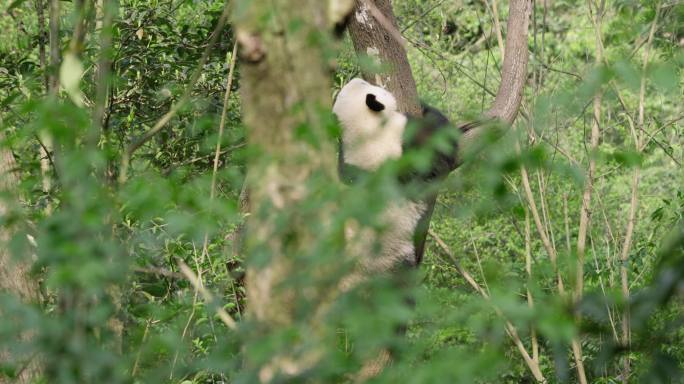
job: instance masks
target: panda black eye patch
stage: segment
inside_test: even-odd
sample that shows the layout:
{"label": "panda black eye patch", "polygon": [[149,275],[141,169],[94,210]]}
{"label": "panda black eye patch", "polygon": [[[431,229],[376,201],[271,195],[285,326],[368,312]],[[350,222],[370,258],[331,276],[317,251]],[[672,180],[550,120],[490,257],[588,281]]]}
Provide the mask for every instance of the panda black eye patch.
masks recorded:
{"label": "panda black eye patch", "polygon": [[366,104],[372,111],[379,112],[385,109],[385,105],[377,101],[376,95],[370,93],[366,95]]}

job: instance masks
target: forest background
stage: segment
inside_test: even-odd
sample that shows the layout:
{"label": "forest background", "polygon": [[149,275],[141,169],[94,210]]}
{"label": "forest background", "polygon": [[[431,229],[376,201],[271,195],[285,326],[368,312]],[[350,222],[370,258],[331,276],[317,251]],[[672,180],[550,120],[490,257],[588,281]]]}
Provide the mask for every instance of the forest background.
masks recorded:
{"label": "forest background", "polygon": [[[353,77],[388,70],[369,56],[357,56],[347,33],[337,42],[330,28],[315,28],[332,3],[324,1],[59,0],[0,0],[0,317],[0,383],[250,383],[254,382],[523,383],[528,382],[681,383],[684,364],[684,224],[683,125],[684,4],[677,0],[540,0],[532,2],[528,37],[529,61],[522,104],[514,125],[494,127],[464,158],[464,164],[442,185],[423,263],[411,276],[373,276],[349,291],[340,292],[339,283],[355,266],[346,255],[344,226],[353,225],[383,231],[377,215],[400,190],[383,171],[359,186],[341,187],[334,173],[338,127],[329,110],[336,90]],[[420,98],[457,122],[477,118],[492,102],[501,77],[509,4],[492,0],[394,0],[395,27],[385,25],[388,35],[405,46]],[[265,50],[285,35],[288,49],[316,51],[317,55],[291,57],[291,66],[267,68],[261,78],[245,68],[260,58],[237,57],[239,29],[267,21],[278,25],[265,33]],[[278,81],[297,92],[287,112],[278,110]],[[249,276],[273,284],[264,296],[250,288]],[[256,104],[273,98],[272,113],[254,114]],[[272,117],[284,113],[282,127],[270,124]],[[293,180],[274,189],[268,189],[282,177]],[[264,121],[258,128],[245,122]]]}

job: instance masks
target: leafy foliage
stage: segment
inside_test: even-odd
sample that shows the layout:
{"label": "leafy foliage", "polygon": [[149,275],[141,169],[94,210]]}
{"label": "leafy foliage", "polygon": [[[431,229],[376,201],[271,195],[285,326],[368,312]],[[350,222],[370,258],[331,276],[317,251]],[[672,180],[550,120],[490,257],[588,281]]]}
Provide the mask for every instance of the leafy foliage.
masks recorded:
{"label": "leafy foliage", "polygon": [[[374,382],[522,383],[536,381],[511,335],[514,330],[548,382],[578,382],[572,342],[581,344],[589,383],[681,382],[684,365],[682,301],[684,265],[684,223],[682,85],[684,7],[675,2],[619,1],[606,3],[598,33],[594,25],[597,5],[564,0],[537,2],[529,45],[532,56],[524,107],[515,126],[483,139],[480,147],[442,187],[425,261],[417,272],[372,278],[343,294],[336,288],[353,266],[343,257],[347,224],[382,232],[378,214],[404,191],[392,181],[397,164],[391,164],[356,187],[345,188],[328,183],[327,175],[312,175],[308,188],[311,198],[274,219],[280,233],[287,237],[292,217],[313,217],[322,210],[330,211],[330,223],[306,223],[317,236],[292,258],[296,271],[281,288],[304,293],[294,307],[294,323],[268,331],[246,315],[245,262],[267,264],[271,256],[257,245],[246,255],[239,242],[244,216],[241,199],[247,160],[264,154],[246,144],[240,113],[239,64],[226,106],[224,99],[234,40],[232,26],[223,27],[215,45],[208,44],[225,6],[222,1],[121,0],[114,21],[109,85],[103,121],[94,120],[100,72],[100,11],[90,2],[61,2],[59,48],[64,58],[59,68],[41,59],[41,47],[48,49],[38,22],[37,1],[0,0],[0,134],[2,149],[10,150],[20,184],[2,194],[1,226],[13,261],[32,264],[31,277],[41,289],[39,303],[27,303],[6,291],[0,297],[0,379],[17,377],[35,360],[42,366],[38,383],[213,383],[271,381],[348,382],[383,350],[390,350],[395,359]],[[492,100],[502,62],[490,3],[476,1],[402,0],[394,4],[421,96],[457,121],[478,115]],[[582,292],[575,292],[583,190],[593,183]],[[161,130],[133,153],[126,183],[117,182],[125,152],[188,93],[190,97]],[[358,64],[348,39],[340,47],[336,87],[353,77]],[[291,376],[265,370],[284,351],[292,352],[300,366]],[[595,151],[590,148],[593,99],[601,93],[600,142]],[[635,170],[638,175],[633,236],[623,259]],[[80,15],[85,15],[85,36],[80,47],[71,48]],[[64,89],[50,97],[47,76],[60,73]],[[188,265],[214,299],[209,300],[180,266]],[[630,317],[630,343],[621,336],[625,313]],[[604,49],[604,60],[596,64],[596,33]],[[323,316],[321,329],[308,329],[308,318]],[[218,134],[223,107],[227,111],[224,136]],[[226,324],[221,312],[238,321],[236,330]],[[589,161],[596,161],[594,179],[587,178]],[[320,115],[337,132],[328,110]],[[301,126],[297,132],[306,141],[310,127]],[[622,289],[623,271],[630,294],[626,298]],[[214,186],[214,149],[219,145]],[[505,6],[497,10],[505,28]],[[565,284],[565,293],[558,291],[558,275]],[[625,358],[633,368],[625,379]],[[197,69],[201,74],[195,84],[189,83]],[[323,267],[336,273],[315,275]],[[196,68],[206,51],[206,65]]]}

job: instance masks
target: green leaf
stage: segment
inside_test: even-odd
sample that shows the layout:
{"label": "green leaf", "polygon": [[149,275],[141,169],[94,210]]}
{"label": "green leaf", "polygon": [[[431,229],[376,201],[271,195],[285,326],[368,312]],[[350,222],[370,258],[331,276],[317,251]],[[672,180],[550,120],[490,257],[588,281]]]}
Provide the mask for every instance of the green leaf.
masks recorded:
{"label": "green leaf", "polygon": [[626,61],[621,61],[615,64],[614,69],[617,75],[620,82],[629,88],[633,91],[638,91],[640,86],[641,77],[641,73],[630,63]]}
{"label": "green leaf", "polygon": [[656,87],[667,93],[677,92],[678,87],[678,82],[673,80],[678,78],[677,69],[671,64],[661,63],[653,66],[650,71],[650,76],[652,80]]}

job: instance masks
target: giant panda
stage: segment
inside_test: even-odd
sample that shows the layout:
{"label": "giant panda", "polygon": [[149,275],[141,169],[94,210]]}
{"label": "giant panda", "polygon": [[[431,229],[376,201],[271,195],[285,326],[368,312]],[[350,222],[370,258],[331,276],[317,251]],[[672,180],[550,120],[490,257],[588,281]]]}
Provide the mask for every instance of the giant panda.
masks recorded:
{"label": "giant panda", "polygon": [[[453,134],[455,130],[446,117],[434,108],[423,106],[423,115],[419,117],[408,116],[398,111],[396,98],[386,90],[356,77],[342,87],[334,102],[333,111],[341,127],[338,167],[340,178],[345,184],[354,184],[361,175],[376,171],[388,160],[398,159],[404,154],[413,150],[430,150],[429,166],[404,169],[396,175],[400,185],[413,186],[424,190],[444,178],[457,167],[457,138]],[[388,204],[381,216],[386,228],[380,235],[379,242],[381,247],[380,254],[366,261],[366,269],[374,271],[389,271],[402,267],[419,265],[423,257],[425,242],[436,199],[436,192],[433,187],[431,192],[420,194],[408,194]],[[433,143],[433,139],[442,140],[440,150],[429,148]]]}

